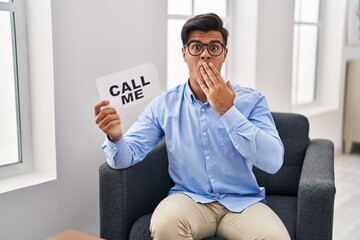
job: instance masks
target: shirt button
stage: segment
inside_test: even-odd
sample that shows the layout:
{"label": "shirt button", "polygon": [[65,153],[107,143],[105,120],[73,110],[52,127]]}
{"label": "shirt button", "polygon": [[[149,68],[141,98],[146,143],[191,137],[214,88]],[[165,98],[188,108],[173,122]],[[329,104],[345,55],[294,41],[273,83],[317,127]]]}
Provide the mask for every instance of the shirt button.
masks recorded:
{"label": "shirt button", "polygon": [[212,184],[214,181],[214,179],[211,179]]}
{"label": "shirt button", "polygon": [[203,132],[203,135],[206,136],[206,132]]}
{"label": "shirt button", "polygon": [[201,111],[204,112],[206,110],[202,108]]}
{"label": "shirt button", "polygon": [[208,160],[211,158],[208,156],[205,158]]}

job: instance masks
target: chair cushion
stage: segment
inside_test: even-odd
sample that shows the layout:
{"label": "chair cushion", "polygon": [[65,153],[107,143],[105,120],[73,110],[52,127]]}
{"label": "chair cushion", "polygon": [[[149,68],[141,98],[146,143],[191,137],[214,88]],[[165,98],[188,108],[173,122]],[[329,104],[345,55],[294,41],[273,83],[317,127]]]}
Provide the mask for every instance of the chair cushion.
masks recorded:
{"label": "chair cushion", "polygon": [[292,240],[296,239],[296,230],[297,208],[297,197],[291,196],[269,195],[271,196],[266,196],[267,205],[277,214],[284,224],[289,233],[289,234]]}
{"label": "chair cushion", "polygon": [[149,230],[150,222],[150,221],[152,214],[148,214],[139,218],[134,224],[131,229],[129,237],[129,240],[152,240],[151,235]]}
{"label": "chair cushion", "polygon": [[[291,239],[295,239],[296,227],[297,205],[297,198],[290,196],[281,196],[273,195],[271,196],[267,196],[266,200],[267,200],[269,207],[273,209],[274,211],[280,218],[284,223],[291,237]],[[151,235],[149,229],[150,221],[152,214],[148,214],[141,217],[136,221],[132,227],[130,234],[129,240],[152,240]],[[203,240],[220,240],[223,238],[215,237],[208,237]]]}

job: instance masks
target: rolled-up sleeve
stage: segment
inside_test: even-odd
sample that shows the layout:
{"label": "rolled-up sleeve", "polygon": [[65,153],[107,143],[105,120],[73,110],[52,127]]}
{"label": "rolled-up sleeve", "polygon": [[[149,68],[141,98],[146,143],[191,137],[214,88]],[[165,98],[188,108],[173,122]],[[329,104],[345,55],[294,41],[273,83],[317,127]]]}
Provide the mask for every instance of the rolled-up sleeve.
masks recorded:
{"label": "rolled-up sleeve", "polygon": [[127,167],[131,166],[132,162],[132,157],[128,149],[127,144],[123,136],[122,136],[120,140],[116,142],[112,142],[107,137],[106,139],[102,145],[102,149],[104,154],[106,158],[106,160],[109,166],[115,169],[127,168]]}

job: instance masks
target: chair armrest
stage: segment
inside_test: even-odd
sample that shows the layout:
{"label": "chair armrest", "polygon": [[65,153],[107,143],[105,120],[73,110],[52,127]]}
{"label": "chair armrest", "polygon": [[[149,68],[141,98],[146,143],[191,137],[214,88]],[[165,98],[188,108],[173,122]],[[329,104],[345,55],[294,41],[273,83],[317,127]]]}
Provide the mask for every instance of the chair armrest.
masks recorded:
{"label": "chair armrest", "polygon": [[297,239],[309,240],[316,238],[317,240],[328,239],[332,239],[333,225],[334,201],[335,196],[334,167],[334,146],[331,141],[322,139],[311,140],[307,149],[300,178],[298,194],[297,230],[296,233]]}
{"label": "chair armrest", "polygon": [[102,238],[109,239],[128,239],[131,228],[135,221],[142,215],[152,212],[160,201],[165,197],[173,184],[168,173],[168,161],[165,143],[161,142],[154,150],[149,153],[143,161],[129,168],[118,170],[110,168],[106,163],[102,164],[99,169],[100,219],[100,234]]}

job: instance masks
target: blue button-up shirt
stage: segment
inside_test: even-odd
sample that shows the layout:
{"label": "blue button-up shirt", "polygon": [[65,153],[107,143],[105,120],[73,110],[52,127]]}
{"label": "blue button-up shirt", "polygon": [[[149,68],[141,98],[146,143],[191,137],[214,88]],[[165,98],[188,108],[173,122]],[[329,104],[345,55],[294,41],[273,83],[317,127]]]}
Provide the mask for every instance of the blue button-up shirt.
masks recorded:
{"label": "blue button-up shirt", "polygon": [[139,118],[118,142],[112,142],[106,139],[102,147],[108,163],[113,168],[127,168],[143,160],[149,151],[164,137],[166,142],[169,161],[169,173],[175,184],[169,194],[180,192],[187,195],[197,202],[204,203],[218,201],[231,211],[238,212],[259,201],[265,202],[265,189],[258,186],[256,179],[252,171],[253,165],[269,173],[276,173],[282,165],[284,150],[266,101],[265,97],[255,90],[232,84],[232,87],[236,94],[234,105],[222,117],[207,103],[202,103],[196,99],[190,88],[188,82],[175,88],[166,91],[152,101],[145,109]]}

